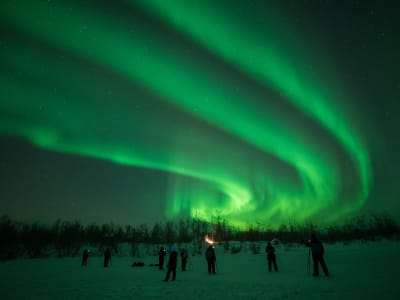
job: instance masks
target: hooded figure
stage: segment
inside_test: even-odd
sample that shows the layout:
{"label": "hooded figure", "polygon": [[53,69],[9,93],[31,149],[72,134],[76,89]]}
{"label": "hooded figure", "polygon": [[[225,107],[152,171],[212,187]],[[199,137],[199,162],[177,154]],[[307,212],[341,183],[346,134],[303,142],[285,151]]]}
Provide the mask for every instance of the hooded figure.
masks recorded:
{"label": "hooded figure", "polygon": [[186,271],[187,260],[188,258],[188,253],[187,249],[183,248],[183,250],[182,248],[180,253],[181,259],[181,261],[182,271]]}
{"label": "hooded figure", "polygon": [[312,255],[314,271],[312,276],[318,277],[319,275],[319,268],[318,264],[321,264],[321,266],[326,276],[330,276],[329,275],[328,269],[324,260],[324,248],[322,242],[318,240],[315,234],[312,234],[310,240],[306,242],[306,246],[310,247]]}
{"label": "hooded figure", "polygon": [[166,251],[164,247],[161,247],[158,254],[159,254],[159,269],[162,270],[164,266],[164,259],[166,255]]}
{"label": "hooded figure", "polygon": [[168,266],[168,270],[165,278],[164,281],[168,281],[171,273],[172,271],[172,281],[174,281],[176,277],[176,270],[177,266],[178,254],[176,245],[172,245],[170,248],[170,254],[167,266]]}
{"label": "hooded figure", "polygon": [[211,244],[207,249],[205,253],[206,261],[207,259],[208,269],[208,273],[211,274],[211,273],[216,274],[215,269],[216,256],[214,247]]}
{"label": "hooded figure", "polygon": [[104,267],[108,267],[111,260],[111,252],[110,248],[106,248],[105,252],[104,253]]}
{"label": "hooded figure", "polygon": [[268,242],[266,249],[268,264],[269,272],[271,272],[271,271],[272,263],[276,272],[277,270],[278,272],[278,267],[276,261],[275,249],[272,245],[271,242]]}
{"label": "hooded figure", "polygon": [[82,266],[86,266],[87,265],[87,261],[89,256],[89,251],[90,250],[86,249],[83,251],[82,260]]}

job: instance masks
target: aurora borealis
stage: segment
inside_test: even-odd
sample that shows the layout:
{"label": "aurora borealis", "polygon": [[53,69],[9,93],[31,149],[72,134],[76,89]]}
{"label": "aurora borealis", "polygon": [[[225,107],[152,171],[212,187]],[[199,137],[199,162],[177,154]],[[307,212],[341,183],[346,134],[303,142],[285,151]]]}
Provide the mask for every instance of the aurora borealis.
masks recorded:
{"label": "aurora borealis", "polygon": [[[56,199],[58,191],[48,192],[54,184],[51,173],[45,181],[21,176],[40,185],[41,193],[31,193],[32,184],[7,177],[6,171],[2,172],[2,212],[14,214],[18,205],[21,217],[51,215],[57,217],[64,209],[68,218],[96,218],[92,208],[85,216],[87,202],[94,206],[102,202],[102,212],[96,209],[97,215],[122,223],[137,219],[146,220],[162,216],[169,218],[191,215],[203,218],[219,215],[235,224],[318,221],[330,224],[367,208],[387,208],[396,214],[397,205],[392,201],[400,194],[393,178],[397,158],[388,163],[399,147],[391,133],[394,127],[400,82],[395,72],[399,42],[393,14],[388,4],[320,1],[167,1],[160,0],[124,1],[2,1],[0,5],[1,42],[0,47],[0,131],[7,153],[13,153],[14,160],[3,159],[8,171],[18,159],[15,149],[31,144],[23,159],[42,175],[51,156],[57,163],[49,168],[59,175],[57,186],[74,182],[75,187]],[[103,179],[100,194],[98,185],[71,177],[71,166],[75,165],[91,177],[97,175]],[[111,179],[105,175],[111,168],[116,176]],[[35,212],[23,212],[24,202]],[[9,185],[25,190],[14,194]],[[56,202],[61,211],[48,211]],[[379,56],[379,62],[370,60]],[[336,21],[340,12],[341,22]]]}

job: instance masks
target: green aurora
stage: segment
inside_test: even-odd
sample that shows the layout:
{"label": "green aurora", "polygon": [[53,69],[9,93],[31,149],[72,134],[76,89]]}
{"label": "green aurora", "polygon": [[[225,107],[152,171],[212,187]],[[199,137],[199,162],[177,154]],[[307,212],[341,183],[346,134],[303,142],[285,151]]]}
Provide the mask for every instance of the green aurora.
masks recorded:
{"label": "green aurora", "polygon": [[166,216],[174,217],[186,214],[203,218],[218,215],[237,225],[266,221],[276,224],[290,220],[306,221],[313,217],[330,224],[358,210],[365,204],[371,190],[372,174],[368,150],[360,133],[363,118],[355,116],[351,93],[340,79],[340,71],[329,58],[329,51],[310,37],[319,33],[297,25],[279,2],[259,1],[255,6],[238,1],[161,1],[146,0],[115,3],[111,1],[23,1],[2,1],[0,5],[0,21],[2,38],[0,84],[0,135],[21,137],[41,148],[68,154],[77,154],[138,168],[156,169],[169,174],[169,190],[158,199],[167,203]]}

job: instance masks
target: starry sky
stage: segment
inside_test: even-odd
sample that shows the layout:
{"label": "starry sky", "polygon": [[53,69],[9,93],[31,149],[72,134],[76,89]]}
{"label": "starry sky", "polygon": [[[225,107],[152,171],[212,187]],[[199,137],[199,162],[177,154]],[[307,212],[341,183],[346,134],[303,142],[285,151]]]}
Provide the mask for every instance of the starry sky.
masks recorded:
{"label": "starry sky", "polygon": [[206,219],[219,215],[233,224],[243,226],[258,223],[274,226],[292,221],[336,224],[355,214],[386,211],[400,221],[399,157],[398,118],[400,94],[400,77],[398,73],[400,46],[400,23],[397,19],[399,6],[391,1],[251,1],[171,0],[79,1],[5,0],[0,2],[0,212],[19,220],[53,221],[57,218],[72,220],[140,224],[190,216]]}

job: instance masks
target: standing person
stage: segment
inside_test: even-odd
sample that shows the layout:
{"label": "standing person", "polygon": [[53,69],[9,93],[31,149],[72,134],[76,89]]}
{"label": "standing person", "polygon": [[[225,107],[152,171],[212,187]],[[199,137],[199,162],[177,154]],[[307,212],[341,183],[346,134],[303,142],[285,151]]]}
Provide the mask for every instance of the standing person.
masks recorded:
{"label": "standing person", "polygon": [[278,271],[278,267],[276,261],[275,249],[272,245],[269,241],[266,247],[267,258],[268,262],[268,268],[270,273],[271,271],[272,263],[276,272]]}
{"label": "standing person", "polygon": [[164,281],[168,281],[171,273],[172,271],[172,281],[174,281],[176,277],[176,272],[178,256],[177,248],[174,244],[170,249],[170,253],[169,260],[167,266],[168,266],[168,270],[165,278]]}
{"label": "standing person", "polygon": [[211,274],[211,273],[216,274],[215,269],[216,256],[214,247],[211,245],[210,244],[205,253],[205,255],[208,265],[208,273]]}
{"label": "standing person", "polygon": [[105,252],[104,253],[104,267],[108,267],[111,260],[111,252],[110,248],[106,248]]}
{"label": "standing person", "polygon": [[311,249],[313,264],[314,269],[313,276],[318,277],[319,275],[319,268],[318,264],[321,264],[321,266],[326,276],[329,276],[329,272],[325,262],[324,259],[324,248],[322,242],[318,239],[314,233],[313,233],[310,240],[305,242],[305,245]]}
{"label": "standing person", "polygon": [[83,251],[82,260],[82,266],[86,266],[87,265],[87,261],[89,256],[89,251],[90,250],[86,249]]}
{"label": "standing person", "polygon": [[186,271],[187,260],[188,258],[188,253],[187,249],[183,248],[182,248],[180,253],[181,259],[182,271]]}
{"label": "standing person", "polygon": [[166,255],[166,251],[164,247],[161,247],[158,254],[159,254],[159,270],[163,270],[164,266],[164,259]]}

